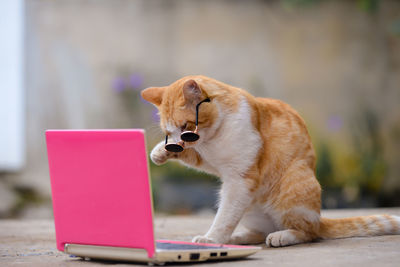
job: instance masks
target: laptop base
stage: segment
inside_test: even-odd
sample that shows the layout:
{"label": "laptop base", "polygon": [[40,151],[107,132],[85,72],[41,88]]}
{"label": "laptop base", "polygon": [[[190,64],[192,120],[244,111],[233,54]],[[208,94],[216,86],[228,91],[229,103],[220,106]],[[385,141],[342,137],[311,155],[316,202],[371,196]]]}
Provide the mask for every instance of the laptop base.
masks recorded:
{"label": "laptop base", "polygon": [[167,262],[198,262],[210,260],[221,260],[242,258],[253,254],[260,250],[260,247],[238,248],[237,249],[233,248],[219,247],[212,247],[205,249],[198,250],[188,249],[184,250],[180,249],[179,250],[169,249],[157,249],[155,252],[154,258],[149,258],[146,250],[140,249],[121,247],[101,246],[74,244],[66,244],[64,251],[66,253],[81,257],[85,259],[89,258],[98,259],[120,261],[130,261],[161,265]]}

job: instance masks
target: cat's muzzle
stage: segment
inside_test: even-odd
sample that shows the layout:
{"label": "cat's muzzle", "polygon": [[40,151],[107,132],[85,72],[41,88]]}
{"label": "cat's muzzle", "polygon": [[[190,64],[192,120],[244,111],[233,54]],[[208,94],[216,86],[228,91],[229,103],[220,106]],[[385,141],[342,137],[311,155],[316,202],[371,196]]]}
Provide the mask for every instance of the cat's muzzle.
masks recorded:
{"label": "cat's muzzle", "polygon": [[183,151],[185,146],[185,142],[196,142],[200,137],[197,132],[197,126],[195,130],[196,131],[186,131],[181,134],[181,141],[177,143],[168,143],[168,136],[166,136],[165,147],[166,150],[170,152],[181,152]]}

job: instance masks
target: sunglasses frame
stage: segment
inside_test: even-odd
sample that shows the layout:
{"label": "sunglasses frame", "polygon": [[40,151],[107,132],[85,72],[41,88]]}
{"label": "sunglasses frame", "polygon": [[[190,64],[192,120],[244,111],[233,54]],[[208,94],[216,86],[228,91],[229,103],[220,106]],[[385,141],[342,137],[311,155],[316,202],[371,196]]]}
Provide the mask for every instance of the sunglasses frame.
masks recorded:
{"label": "sunglasses frame", "polygon": [[185,131],[181,133],[181,139],[183,140],[177,143],[172,143],[168,144],[168,135],[166,135],[165,144],[165,149],[170,152],[181,152],[184,150],[184,146],[185,142],[193,142],[197,141],[200,137],[198,134],[198,122],[199,108],[202,103],[211,101],[208,97],[200,102],[196,105],[196,113],[195,130],[193,131]]}

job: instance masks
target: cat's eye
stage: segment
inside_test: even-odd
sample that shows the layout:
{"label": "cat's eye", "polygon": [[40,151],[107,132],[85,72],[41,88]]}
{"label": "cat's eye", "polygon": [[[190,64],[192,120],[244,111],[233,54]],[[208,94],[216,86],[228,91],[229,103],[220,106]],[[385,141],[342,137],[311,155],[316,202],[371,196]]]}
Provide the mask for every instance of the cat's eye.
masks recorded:
{"label": "cat's eye", "polygon": [[[193,142],[197,141],[200,137],[198,134],[198,119],[199,107],[202,103],[206,102],[210,102],[210,98],[207,98],[202,101],[196,105],[196,119],[195,126],[196,126],[194,131],[186,131],[182,132],[181,137],[182,141],[175,144],[172,143],[168,144],[168,135],[166,135],[165,145],[165,149],[168,151],[173,152],[182,152],[184,149],[184,142]],[[182,131],[187,128],[187,123],[186,123],[181,127],[181,131]]]}
{"label": "cat's eye", "polygon": [[187,122],[181,130],[182,131],[181,135],[181,139],[186,142],[194,142],[198,140],[199,138],[198,132],[198,128],[196,124],[196,127],[194,131],[187,130],[189,131],[184,131],[187,127]]}
{"label": "cat's eye", "polygon": [[199,136],[197,132],[197,126],[195,130],[196,131],[186,131],[181,134],[181,139],[186,142],[194,142],[198,140],[199,138]]}

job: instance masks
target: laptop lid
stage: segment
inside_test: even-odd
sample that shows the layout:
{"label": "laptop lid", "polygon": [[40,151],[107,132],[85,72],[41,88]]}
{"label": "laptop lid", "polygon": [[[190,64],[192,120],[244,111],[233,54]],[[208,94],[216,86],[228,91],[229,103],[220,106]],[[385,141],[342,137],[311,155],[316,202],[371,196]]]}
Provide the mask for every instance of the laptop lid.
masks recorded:
{"label": "laptop lid", "polygon": [[149,257],[153,257],[155,249],[152,211],[152,199],[149,181],[148,165],[145,147],[144,130],[47,130],[46,135],[56,235],[57,245],[58,250],[64,251],[64,245],[68,243],[76,244],[138,248],[146,249]]}

